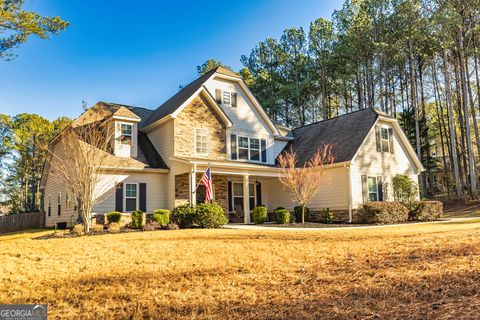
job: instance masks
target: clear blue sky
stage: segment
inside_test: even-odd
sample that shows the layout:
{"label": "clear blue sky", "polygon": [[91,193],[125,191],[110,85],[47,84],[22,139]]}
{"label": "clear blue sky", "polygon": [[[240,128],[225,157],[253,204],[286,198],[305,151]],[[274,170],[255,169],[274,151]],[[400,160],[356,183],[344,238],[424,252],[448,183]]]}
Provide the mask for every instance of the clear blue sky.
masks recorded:
{"label": "clear blue sky", "polygon": [[26,0],[26,8],[48,16],[58,15],[70,22],[71,26],[61,34],[45,41],[33,38],[16,50],[17,58],[11,62],[0,61],[0,112],[12,115],[24,112],[37,113],[51,120],[61,115],[76,117],[81,113],[81,102],[84,98],[90,106],[101,100],[151,108],[155,108],[177,91],[179,85],[188,83],[196,77],[196,67],[209,58],[217,59],[237,70],[241,67],[240,56],[249,53],[258,42],[270,37],[278,38],[284,29],[292,27],[308,27],[309,23],[319,17],[330,18],[333,11],[342,7],[343,0],[292,0],[194,1],[104,1],[80,0],[76,1],[50,0]]}

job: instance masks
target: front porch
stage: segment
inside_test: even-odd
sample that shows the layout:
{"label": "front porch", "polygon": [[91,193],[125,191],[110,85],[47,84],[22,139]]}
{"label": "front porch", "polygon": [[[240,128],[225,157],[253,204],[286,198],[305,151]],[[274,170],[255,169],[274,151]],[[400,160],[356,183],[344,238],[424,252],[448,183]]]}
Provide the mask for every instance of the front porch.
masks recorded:
{"label": "front porch", "polygon": [[[227,214],[230,223],[244,223],[248,224],[252,222],[251,213],[255,206],[262,204],[266,206],[270,212],[276,207],[281,206],[291,209],[293,206],[288,196],[283,190],[278,178],[280,171],[278,168],[267,166],[244,164],[219,163],[210,163],[210,166],[212,175],[214,199],[218,204],[222,206]],[[209,163],[192,161],[190,164],[190,171],[175,175],[175,206],[187,204],[197,204],[205,201],[205,187],[200,182],[202,176],[208,167]],[[249,214],[244,214],[246,210]]]}

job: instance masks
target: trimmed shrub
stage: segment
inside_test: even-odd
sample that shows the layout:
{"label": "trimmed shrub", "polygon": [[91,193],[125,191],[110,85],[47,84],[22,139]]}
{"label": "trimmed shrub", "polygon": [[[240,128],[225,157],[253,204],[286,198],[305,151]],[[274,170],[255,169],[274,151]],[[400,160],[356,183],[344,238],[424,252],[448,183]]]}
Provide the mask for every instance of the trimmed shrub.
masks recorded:
{"label": "trimmed shrub", "polygon": [[327,224],[332,224],[334,222],[335,216],[334,212],[332,211],[328,208],[327,208],[323,210],[324,216],[324,222]]}
{"label": "trimmed shrub", "polygon": [[119,233],[121,231],[121,227],[119,223],[117,222],[113,222],[109,224],[108,225],[108,232],[113,233]]}
{"label": "trimmed shrub", "polygon": [[113,211],[106,214],[107,221],[109,224],[112,223],[119,223],[121,219],[121,213],[116,211]]}
{"label": "trimmed shrub", "polygon": [[178,230],[179,228],[180,227],[176,224],[174,223],[170,223],[165,226],[164,227],[165,230]]}
{"label": "trimmed shrub", "polygon": [[85,235],[85,232],[83,224],[75,224],[73,227],[71,232],[75,235],[77,236],[81,236]]}
{"label": "trimmed shrub", "polygon": [[286,224],[290,222],[290,213],[288,210],[284,209],[278,209],[278,207],[275,211],[276,218],[276,222],[279,224]]}
{"label": "trimmed shrub", "polygon": [[181,228],[185,228],[190,227],[192,226],[195,220],[195,216],[196,216],[194,208],[189,206],[190,205],[184,205],[176,207],[172,210],[170,218],[171,222],[175,223],[176,224]]}
{"label": "trimmed shrub", "polygon": [[156,230],[161,229],[162,226],[159,223],[155,221],[151,221],[143,226],[142,229],[144,231],[152,231]]}
{"label": "trimmed shrub", "polygon": [[103,232],[104,230],[104,226],[105,225],[101,224],[96,223],[91,226],[91,231],[96,232]]}
{"label": "trimmed shrub", "polygon": [[409,209],[399,202],[392,201],[390,202],[371,202],[364,204],[357,212],[359,222],[366,223],[386,224],[404,222],[408,221],[409,213]]}
{"label": "trimmed shrub", "polygon": [[[301,206],[297,206],[295,207],[294,208],[294,212],[295,222],[297,223],[301,223],[302,221],[302,208]],[[307,207],[305,207],[304,214],[304,221],[306,222],[310,220],[310,209]]]}
{"label": "trimmed shrub", "polygon": [[132,212],[131,217],[131,227],[135,229],[141,229],[144,224],[144,214],[143,212],[139,210],[136,210]]}
{"label": "trimmed shrub", "polygon": [[195,219],[194,221],[197,226],[204,228],[219,228],[227,223],[228,221],[223,208],[215,202],[213,203],[204,203],[200,204],[195,207]]}
{"label": "trimmed shrub", "polygon": [[152,222],[156,222],[160,225],[167,225],[170,221],[170,210],[162,209],[158,209],[154,211],[152,218],[151,217]]}
{"label": "trimmed shrub", "polygon": [[267,209],[265,206],[261,205],[260,206],[256,206],[253,210],[253,220],[255,224],[262,224],[266,222],[267,216]]}
{"label": "trimmed shrub", "polygon": [[409,216],[409,220],[416,221],[432,221],[440,218],[443,213],[443,203],[439,201],[419,201],[417,205],[414,209],[410,211]]}

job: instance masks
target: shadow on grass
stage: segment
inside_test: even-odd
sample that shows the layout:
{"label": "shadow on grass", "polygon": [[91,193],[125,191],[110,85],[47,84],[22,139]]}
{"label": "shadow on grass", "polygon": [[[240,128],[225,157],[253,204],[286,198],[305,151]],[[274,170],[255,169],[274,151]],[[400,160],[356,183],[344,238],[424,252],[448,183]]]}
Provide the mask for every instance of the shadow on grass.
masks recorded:
{"label": "shadow on grass", "polygon": [[54,230],[50,229],[28,229],[30,230],[25,230],[7,233],[0,233],[0,241],[3,240],[15,239],[24,238],[33,238],[38,235],[43,237],[46,233],[50,232],[54,232]]}

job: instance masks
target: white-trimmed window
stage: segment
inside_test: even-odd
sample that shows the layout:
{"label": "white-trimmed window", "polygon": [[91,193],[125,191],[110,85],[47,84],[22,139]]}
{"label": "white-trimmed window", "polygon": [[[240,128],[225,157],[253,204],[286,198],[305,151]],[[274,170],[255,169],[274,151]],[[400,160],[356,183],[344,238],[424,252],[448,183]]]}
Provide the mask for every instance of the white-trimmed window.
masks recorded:
{"label": "white-trimmed window", "polygon": [[[234,182],[233,185],[233,190],[232,194],[233,200],[233,208],[235,211],[239,210],[243,210],[243,202],[244,196],[243,187],[243,183],[239,182]],[[250,210],[253,210],[255,206],[256,202],[256,192],[255,183],[249,183],[249,202]]]}
{"label": "white-trimmed window", "polygon": [[381,130],[381,144],[382,152],[390,152],[389,146],[390,146],[389,132],[388,128],[382,127]]}
{"label": "white-trimmed window", "polygon": [[378,189],[377,178],[375,177],[370,177],[370,175],[367,179],[368,195],[368,200],[371,201],[378,201]]}
{"label": "white-trimmed window", "polygon": [[121,134],[121,143],[127,145],[131,145],[132,143],[132,139],[133,125],[131,124],[126,123],[122,123],[120,124]]}
{"label": "white-trimmed window", "polygon": [[237,138],[237,149],[238,159],[243,160],[260,161],[260,139],[256,138],[252,138],[239,136]]}
{"label": "white-trimmed window", "polygon": [[197,155],[201,155],[203,156],[208,155],[208,129],[200,128],[196,128],[195,131],[195,147],[196,153]]}
{"label": "white-trimmed window", "polygon": [[223,91],[222,94],[222,104],[226,106],[231,106],[232,103],[231,92],[227,91]]}
{"label": "white-trimmed window", "polygon": [[125,205],[125,211],[127,212],[131,212],[138,209],[138,184],[136,183],[125,183],[124,186],[125,193],[124,197]]}

